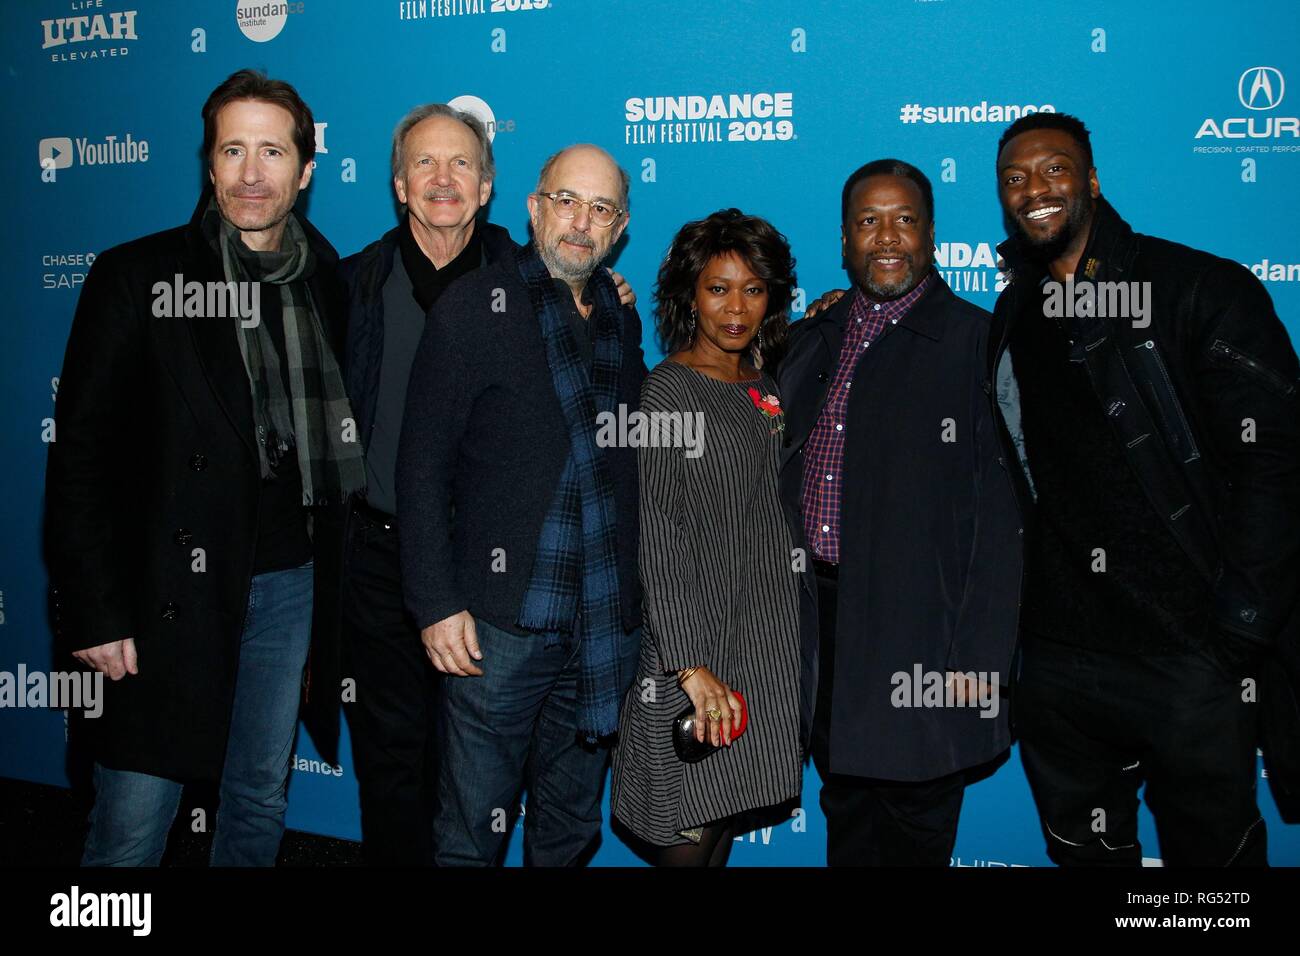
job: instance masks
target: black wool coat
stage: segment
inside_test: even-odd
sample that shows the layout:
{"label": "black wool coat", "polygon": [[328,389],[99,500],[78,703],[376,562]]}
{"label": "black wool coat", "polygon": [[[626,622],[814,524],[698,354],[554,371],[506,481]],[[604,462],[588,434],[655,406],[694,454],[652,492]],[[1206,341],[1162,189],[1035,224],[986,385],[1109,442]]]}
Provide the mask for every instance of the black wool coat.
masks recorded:
{"label": "black wool coat", "polygon": [[[994,408],[994,390],[985,370],[990,314],[957,297],[938,275],[931,289],[857,361],[845,423],[837,629],[830,724],[830,766],[834,773],[902,781],[923,781],[994,759],[1010,745],[1007,701],[1001,698],[995,716],[982,717],[994,708],[915,706],[928,673],[954,671],[996,672],[999,685],[1008,683],[1017,631],[1023,540],[1020,508],[1006,458],[1009,441]],[[780,490],[789,513],[800,515],[804,445],[826,401],[852,299],[849,294],[828,310],[793,326],[790,349],[779,370],[788,434],[781,461]],[[805,667],[804,700],[815,700],[816,667]],[[805,629],[809,626],[808,592],[805,588]],[[922,688],[912,689],[919,666]]]}
{"label": "black wool coat", "polygon": [[[103,715],[87,722],[97,759],[106,766],[179,779],[220,779],[233,701],[238,650],[252,577],[260,479],[250,387],[238,345],[236,318],[158,317],[153,310],[155,282],[223,281],[222,263],[198,229],[210,193],[204,191],[190,223],[108,249],[96,259],[80,295],[60,377],[56,411],[56,439],[50,446],[46,477],[45,539],[57,646],[67,653],[130,637],[136,641],[139,674],[105,682]],[[319,263],[309,286],[336,357],[344,339],[343,288],[337,276],[337,254],[320,233],[300,217]],[[337,653],[323,646],[338,640],[337,621],[321,609],[338,605],[337,561],[316,559],[312,660],[337,661]],[[328,506],[313,509],[313,545],[318,559],[339,552],[337,517]],[[338,674],[308,673],[308,703],[338,693]],[[203,570],[197,570],[195,549],[202,549]]]}

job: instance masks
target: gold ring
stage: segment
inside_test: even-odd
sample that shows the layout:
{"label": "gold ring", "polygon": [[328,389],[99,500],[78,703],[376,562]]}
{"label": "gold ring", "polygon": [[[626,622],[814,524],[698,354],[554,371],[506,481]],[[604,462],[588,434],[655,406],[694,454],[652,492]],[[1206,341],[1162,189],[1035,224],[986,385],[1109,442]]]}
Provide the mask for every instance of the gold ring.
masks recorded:
{"label": "gold ring", "polygon": [[714,721],[720,721],[722,713],[719,709],[714,708],[709,710],[706,712],[709,718]]}

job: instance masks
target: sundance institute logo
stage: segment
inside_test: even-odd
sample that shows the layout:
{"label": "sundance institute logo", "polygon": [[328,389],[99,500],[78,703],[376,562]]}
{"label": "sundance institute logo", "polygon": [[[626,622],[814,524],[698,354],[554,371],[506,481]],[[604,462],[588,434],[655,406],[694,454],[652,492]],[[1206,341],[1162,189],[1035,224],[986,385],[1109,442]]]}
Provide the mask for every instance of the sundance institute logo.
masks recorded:
{"label": "sundance institute logo", "polygon": [[304,12],[304,0],[292,2],[273,2],[266,0],[237,0],[236,9],[236,21],[242,33],[249,39],[255,42],[268,42],[278,36],[283,29],[289,14],[300,14]]}

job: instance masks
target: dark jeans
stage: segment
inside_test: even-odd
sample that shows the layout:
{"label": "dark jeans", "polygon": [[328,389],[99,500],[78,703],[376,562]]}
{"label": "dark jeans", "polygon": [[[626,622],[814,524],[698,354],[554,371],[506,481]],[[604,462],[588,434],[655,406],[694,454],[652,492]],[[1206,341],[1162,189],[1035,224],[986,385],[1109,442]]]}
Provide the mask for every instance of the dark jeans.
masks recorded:
{"label": "dark jeans", "polygon": [[360,801],[363,857],[370,865],[429,865],[433,860],[432,825],[436,783],[435,707],[437,674],[426,656],[417,627],[405,609],[402,597],[397,529],[394,520],[383,520],[373,513],[354,512],[349,519],[344,583],[343,626],[348,675],[356,679],[356,699],[347,708]]}
{"label": "dark jeans", "polygon": [[834,668],[837,582],[818,569],[819,631],[819,664],[817,702],[812,731],[811,749],[815,765],[823,783],[819,801],[827,822],[827,862],[829,866],[949,866],[966,782],[962,771],[924,782],[901,782],[830,773],[829,766],[829,728]]}
{"label": "dark jeans", "polygon": [[[314,570],[310,561],[302,567],[254,575],[240,641],[237,674],[210,859],[212,866],[274,866],[283,834],[290,758],[297,723],[300,692],[310,637]],[[86,866],[157,866],[182,797],[182,782],[143,773],[109,768],[97,763],[94,769],[95,799],[81,865]],[[141,659],[140,668],[149,666],[148,659]]]}
{"label": "dark jeans", "polygon": [[[514,635],[475,618],[483,676],[445,678],[440,701],[438,726],[442,747],[435,828],[436,862],[445,866],[499,865],[506,835],[516,820],[522,788],[528,791],[524,830],[525,865],[568,866],[586,862],[601,833],[601,793],[609,758],[608,748],[585,745],[577,733],[578,643],[574,641],[546,648],[543,637]],[[623,672],[631,682],[639,655],[640,629],[623,637]]]}
{"label": "dark jeans", "polygon": [[1257,703],[1243,701],[1241,682],[1225,675],[1206,653],[1157,658],[1123,657],[1031,638],[1024,641],[1022,670],[1018,686],[1017,719],[1023,763],[1036,800],[1050,857],[1060,865],[1141,866],[1142,853],[1137,834],[1138,787],[1145,781],[1147,802],[1155,819],[1161,855],[1166,865],[1266,865],[1266,831],[1255,801]]}

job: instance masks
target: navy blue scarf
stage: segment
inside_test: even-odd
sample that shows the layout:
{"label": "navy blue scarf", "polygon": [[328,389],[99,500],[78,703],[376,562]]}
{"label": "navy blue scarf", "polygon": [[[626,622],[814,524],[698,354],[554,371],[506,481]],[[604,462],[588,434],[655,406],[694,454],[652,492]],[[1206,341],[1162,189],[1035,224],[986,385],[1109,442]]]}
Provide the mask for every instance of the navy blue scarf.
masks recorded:
{"label": "navy blue scarf", "polygon": [[589,320],[594,342],[592,371],[588,374],[556,285],[532,243],[516,252],[517,264],[541,327],[554,386],[569,428],[570,452],[540,534],[533,573],[517,620],[518,626],[545,635],[551,643],[575,632],[580,642],[578,726],[588,743],[617,731],[618,713],[629,676],[620,673],[619,643],[622,633],[617,555],[616,510],[612,479],[596,438],[598,412],[617,412],[623,346],[621,308],[615,286],[603,268],[596,271],[588,284],[594,305]]}

